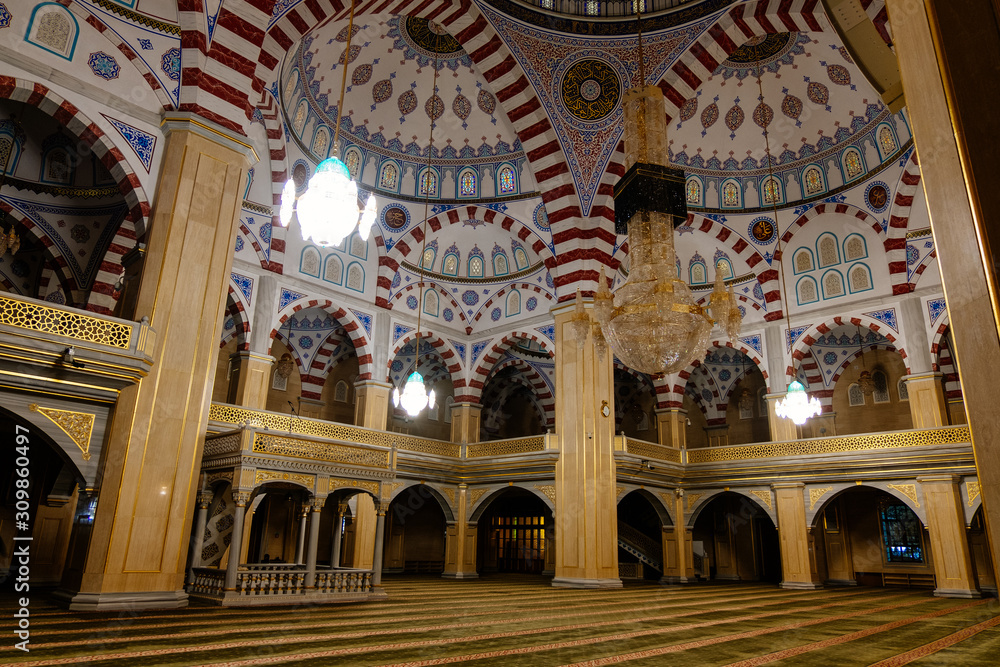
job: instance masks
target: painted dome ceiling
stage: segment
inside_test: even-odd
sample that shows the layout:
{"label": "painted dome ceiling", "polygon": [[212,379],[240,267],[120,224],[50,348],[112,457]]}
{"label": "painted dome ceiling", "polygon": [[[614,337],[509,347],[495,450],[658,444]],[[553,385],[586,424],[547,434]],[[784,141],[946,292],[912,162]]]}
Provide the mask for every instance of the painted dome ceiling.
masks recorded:
{"label": "painted dome ceiling", "polygon": [[[877,169],[883,162],[892,161],[910,137],[903,117],[890,113],[834,34],[792,32],[754,38],[735,51],[681,109],[680,117],[669,127],[670,162],[703,181],[710,180],[716,185],[707,185],[700,201],[690,196],[688,204],[710,208],[740,207],[750,209],[771,204],[757,196],[767,172],[768,147],[782,188],[777,203],[784,204],[826,194]],[[742,183],[742,201],[727,201],[717,189],[727,177]],[[820,168],[805,174],[811,164]]]}
{"label": "painted dome ceiling", "polygon": [[[365,162],[389,158],[401,163],[404,171],[408,162],[418,169],[427,163],[431,120],[435,120],[432,161],[438,168],[510,164],[519,172],[524,159],[519,141],[488,84],[457,41],[438,26],[423,19],[386,15],[365,17],[355,26],[348,61],[348,78],[344,104],[348,114],[341,127],[342,136],[362,150]],[[281,81],[282,100],[290,130],[304,152],[318,162],[329,154],[339,98],[348,21],[329,22],[306,35],[286,63]],[[381,170],[362,171],[362,183],[384,189],[377,181]],[[437,95],[432,92],[435,64],[437,69]],[[461,175],[452,172],[451,178],[458,180]]]}

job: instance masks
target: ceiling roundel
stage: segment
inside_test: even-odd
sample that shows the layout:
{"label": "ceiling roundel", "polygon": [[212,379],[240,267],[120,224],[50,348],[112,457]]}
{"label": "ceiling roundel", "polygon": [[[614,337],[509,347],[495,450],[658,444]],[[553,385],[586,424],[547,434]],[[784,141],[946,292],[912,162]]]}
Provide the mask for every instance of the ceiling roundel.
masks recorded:
{"label": "ceiling roundel", "polygon": [[774,33],[763,36],[754,37],[735,50],[727,59],[727,64],[738,66],[743,65],[754,65],[759,62],[764,64],[772,59],[780,56],[782,52],[789,48],[793,41],[792,33],[785,32],[781,33]]}
{"label": "ceiling roundel", "polygon": [[580,120],[591,122],[601,120],[614,112],[621,97],[621,82],[618,75],[610,65],[598,59],[584,59],[575,63],[567,69],[563,76],[560,88],[563,102],[568,112]]}
{"label": "ceiling roundel", "polygon": [[426,19],[413,17],[407,17],[400,31],[400,36],[409,46],[430,56],[437,55],[443,55],[447,56],[457,54],[463,51],[460,43],[440,26]]}

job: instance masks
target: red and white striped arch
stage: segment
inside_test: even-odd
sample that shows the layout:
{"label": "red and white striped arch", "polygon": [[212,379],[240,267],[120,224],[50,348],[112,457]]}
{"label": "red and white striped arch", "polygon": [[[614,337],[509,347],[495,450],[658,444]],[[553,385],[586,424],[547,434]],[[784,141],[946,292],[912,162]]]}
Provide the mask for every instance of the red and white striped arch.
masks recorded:
{"label": "red and white striped arch", "polygon": [[358,380],[368,380],[373,378],[374,368],[372,352],[372,344],[368,339],[365,329],[353,312],[326,299],[305,297],[287,305],[279,312],[276,324],[269,335],[272,340],[277,336],[281,327],[294,313],[307,308],[318,308],[325,311],[342,326],[354,345],[358,357],[359,371]]}
{"label": "red and white striped arch", "polygon": [[[523,223],[509,216],[484,207],[470,205],[447,211],[428,219],[425,223],[432,232],[439,232],[448,226],[472,219],[499,225],[503,229],[516,235],[518,239],[529,246],[543,261],[550,272],[556,267],[556,261],[548,245],[535,231]],[[424,237],[423,224],[414,226],[396,242],[391,251],[380,256],[377,283],[376,304],[390,309],[389,298],[392,281],[402,262],[410,257],[411,252],[416,251],[410,262],[418,265],[421,259],[419,256]]]}
{"label": "red and white striped arch", "polygon": [[[496,339],[488,351],[484,351],[470,377],[467,395],[463,400],[478,402],[486,380],[494,367],[503,355],[506,349],[516,345],[522,339],[528,339],[536,342],[544,348],[551,358],[554,354],[549,348],[550,341],[540,334],[520,331],[512,331]],[[456,401],[460,400],[456,394]]]}
{"label": "red and white striped arch", "polygon": [[272,227],[269,260],[265,268],[279,274],[283,273],[284,254],[286,245],[287,229],[280,224],[278,212],[280,208],[281,195],[284,185],[289,177],[285,140],[283,126],[278,105],[269,92],[264,90],[257,106],[261,111],[267,136],[270,160],[272,197]]}
{"label": "red and white striped arch", "polygon": [[514,367],[520,372],[518,377],[531,392],[542,409],[545,425],[552,426],[555,422],[555,398],[547,383],[538,371],[523,359],[507,359],[495,366],[490,375],[484,383],[484,387],[489,386],[491,379],[506,368]]}
{"label": "red and white striped arch", "polygon": [[473,318],[472,324],[477,323],[486,312],[495,304],[505,303],[507,296],[511,290],[516,289],[522,293],[521,303],[523,309],[523,303],[532,295],[536,295],[550,302],[554,302],[553,297],[539,285],[527,283],[513,283],[508,285],[490,297],[490,298],[479,310]]}
{"label": "red and white striped arch", "polygon": [[320,400],[325,383],[334,364],[347,356],[357,354],[352,345],[346,346],[347,350],[341,350],[336,359],[332,356],[334,352],[345,340],[341,337],[338,330],[334,330],[323,341],[315,353],[307,371],[302,377],[302,393],[303,397]]}
{"label": "red and white striped arch", "polygon": [[948,343],[949,339],[944,337],[949,327],[948,322],[942,322],[935,334],[932,349],[933,369],[943,373],[945,385],[945,396],[948,401],[956,401],[963,400],[962,387],[953,351]]}
{"label": "red and white striped arch", "polygon": [[237,338],[237,351],[249,351],[249,335],[251,328],[250,320],[247,314],[247,308],[241,292],[230,282],[228,290],[225,312],[228,316],[233,317],[235,326],[234,330],[223,336],[220,342],[220,348],[224,347],[233,337]]}
{"label": "red and white striped arch", "polygon": [[753,362],[761,373],[768,391],[770,386],[766,365],[755,350],[745,345],[742,341],[714,340],[709,345],[699,359],[694,360],[684,369],[672,376],[666,376],[661,380],[653,378],[657,393],[659,408],[677,408],[682,407],[685,387],[693,371],[702,364],[705,357],[716,349],[728,348],[740,351]]}
{"label": "red and white striped arch", "polygon": [[[453,384],[453,394],[455,402],[468,402],[469,398],[459,397],[466,384],[462,366],[462,359],[453,346],[447,339],[429,331],[420,331],[419,336],[421,341],[430,344],[447,369]],[[418,332],[413,330],[397,340],[389,356],[385,371],[385,382],[391,382],[391,366],[396,357],[407,344],[416,340]]]}
{"label": "red and white striped arch", "polygon": [[[391,309],[399,301],[403,299],[403,297],[411,294],[418,297],[419,308],[423,306],[419,298],[422,291],[427,291],[423,288],[434,289],[438,294],[440,299],[443,299],[445,303],[450,304],[455,313],[459,316],[461,322],[468,324],[466,316],[461,307],[454,298],[452,293],[442,286],[431,280],[424,279],[421,283],[412,283],[399,290],[389,301],[387,308]],[[418,284],[420,288],[418,291]]]}
{"label": "red and white striped arch", "polygon": [[[816,324],[810,325],[808,329],[801,334],[792,346],[791,355],[793,362],[802,362],[819,336],[825,336],[838,326],[849,326],[866,328],[886,338],[898,351],[906,364],[908,374],[910,370],[907,360],[907,354],[898,335],[892,329],[882,322],[864,314],[858,314],[850,316],[837,316]],[[786,368],[786,377],[790,382],[795,376],[795,371],[792,364]]]}
{"label": "red and white striped arch", "polygon": [[907,248],[906,237],[913,202],[919,188],[921,175],[915,149],[907,163],[898,185],[889,212],[889,223],[887,237],[885,241],[886,256],[889,268],[893,294],[905,294],[912,290],[907,278]]}

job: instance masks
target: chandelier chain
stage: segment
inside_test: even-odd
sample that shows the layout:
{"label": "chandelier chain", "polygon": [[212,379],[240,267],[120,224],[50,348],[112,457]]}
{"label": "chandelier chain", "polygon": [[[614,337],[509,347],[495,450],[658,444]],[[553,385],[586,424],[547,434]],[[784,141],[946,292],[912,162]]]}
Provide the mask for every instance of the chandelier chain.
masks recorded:
{"label": "chandelier chain", "polygon": [[355,10],[356,0],[352,0],[350,11],[349,24],[347,34],[346,45],[343,57],[344,61],[343,66],[341,90],[337,110],[337,121],[336,123],[333,144],[335,155],[339,157],[339,134],[343,112],[344,99],[346,88],[347,71],[350,59],[350,51],[352,42]]}

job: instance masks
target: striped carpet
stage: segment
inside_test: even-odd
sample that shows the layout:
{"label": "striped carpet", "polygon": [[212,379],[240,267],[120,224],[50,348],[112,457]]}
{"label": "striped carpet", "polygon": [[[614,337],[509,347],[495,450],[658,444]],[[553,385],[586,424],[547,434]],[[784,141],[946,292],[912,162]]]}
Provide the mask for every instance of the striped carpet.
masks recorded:
{"label": "striped carpet", "polygon": [[[10,632],[0,652],[1,664],[34,665],[86,664],[101,667],[116,665],[436,665],[440,664],[555,665],[752,665],[1000,665],[1000,607],[995,600],[944,600],[923,591],[860,588],[794,591],[752,584],[686,586],[630,585],[620,591],[555,590],[541,577],[496,576],[475,581],[456,582],[427,577],[388,577],[384,583],[390,599],[376,604],[232,610],[196,604],[184,610],[110,614],[69,613],[42,602],[33,602],[31,653],[13,650]],[[2,600],[0,610],[10,621],[10,600]]]}

